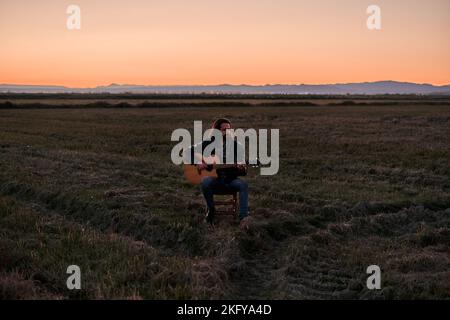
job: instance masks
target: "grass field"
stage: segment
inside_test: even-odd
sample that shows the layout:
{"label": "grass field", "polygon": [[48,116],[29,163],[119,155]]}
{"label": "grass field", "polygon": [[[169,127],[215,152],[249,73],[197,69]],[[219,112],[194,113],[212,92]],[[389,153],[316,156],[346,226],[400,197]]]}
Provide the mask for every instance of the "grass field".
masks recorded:
{"label": "grass field", "polygon": [[[354,299],[450,298],[450,106],[409,104],[405,100],[397,105],[378,106],[248,107],[218,107],[126,108],[16,109],[12,107],[0,110],[0,299],[32,298],[63,298],[197,299],[201,298]],[[257,176],[257,170],[246,177],[250,187],[250,208],[254,221],[249,231],[240,231],[237,220],[221,217],[214,229],[203,223],[203,200],[199,189],[184,182],[181,168],[170,162],[172,129],[181,128],[192,129],[194,119],[208,123],[220,116],[230,117],[237,128],[280,128],[280,172],[274,177]],[[366,289],[366,267],[373,264],[380,265],[382,273],[382,290]],[[82,290],[68,290],[66,268],[73,264],[80,266],[82,274]]]}

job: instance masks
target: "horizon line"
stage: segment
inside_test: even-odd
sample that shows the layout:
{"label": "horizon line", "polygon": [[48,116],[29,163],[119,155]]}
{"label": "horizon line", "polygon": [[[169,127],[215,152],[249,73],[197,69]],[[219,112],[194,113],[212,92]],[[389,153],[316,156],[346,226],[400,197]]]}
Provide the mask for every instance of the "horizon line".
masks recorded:
{"label": "horizon line", "polygon": [[119,86],[134,86],[157,87],[178,87],[191,86],[196,87],[219,86],[247,86],[251,87],[272,86],[299,86],[303,85],[312,86],[340,85],[359,84],[368,84],[384,82],[388,82],[403,83],[421,85],[429,85],[437,87],[450,86],[450,82],[446,84],[440,84],[425,82],[417,82],[394,80],[375,80],[373,81],[349,82],[323,83],[272,83],[260,84],[238,83],[228,83],[206,84],[134,84],[120,83],[112,82],[108,84],[101,84],[94,86],[76,87],[78,86],[70,86],[59,84],[37,84],[15,83],[0,83],[0,86],[30,86],[41,87],[45,86],[50,87],[61,87],[69,89],[92,89],[100,87]]}

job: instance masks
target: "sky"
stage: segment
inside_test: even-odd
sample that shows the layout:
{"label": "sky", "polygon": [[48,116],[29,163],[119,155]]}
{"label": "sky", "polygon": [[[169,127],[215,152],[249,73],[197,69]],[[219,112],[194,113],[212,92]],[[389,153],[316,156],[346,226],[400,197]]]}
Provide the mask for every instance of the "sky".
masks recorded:
{"label": "sky", "polygon": [[[441,85],[450,83],[450,0],[444,0],[262,0],[128,0],[124,1],[90,0],[0,0],[0,83],[44,85],[63,85],[71,87],[91,87],[113,83],[150,85],[267,84],[315,84],[394,80]],[[381,30],[369,30],[366,25],[368,5],[377,4],[381,10]],[[70,30],[65,26],[69,15],[65,12],[70,4],[78,5],[81,11],[81,30]]]}

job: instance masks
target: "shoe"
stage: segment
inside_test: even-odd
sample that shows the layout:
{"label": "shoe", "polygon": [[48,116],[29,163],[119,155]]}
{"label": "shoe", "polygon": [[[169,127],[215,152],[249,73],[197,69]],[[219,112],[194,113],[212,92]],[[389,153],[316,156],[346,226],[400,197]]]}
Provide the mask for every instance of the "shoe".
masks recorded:
{"label": "shoe", "polygon": [[210,209],[209,207],[207,210],[207,212],[205,218],[207,223],[212,224],[210,225],[214,224],[215,210],[214,208]]}
{"label": "shoe", "polygon": [[241,219],[240,220],[240,224],[239,226],[241,230],[249,230],[250,228],[250,224],[251,224],[253,220],[250,216],[246,216]]}

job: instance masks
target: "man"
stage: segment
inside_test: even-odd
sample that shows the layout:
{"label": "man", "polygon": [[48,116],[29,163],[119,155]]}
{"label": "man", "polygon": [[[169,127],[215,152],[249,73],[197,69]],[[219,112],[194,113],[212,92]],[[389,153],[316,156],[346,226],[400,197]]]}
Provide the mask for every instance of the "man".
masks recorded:
{"label": "man", "polygon": [[[206,221],[212,225],[214,222],[215,211],[214,202],[214,192],[219,188],[227,188],[239,192],[239,216],[242,228],[248,228],[249,217],[248,216],[248,183],[238,178],[238,176],[245,176],[247,173],[247,167],[245,161],[244,147],[233,138],[226,130],[231,128],[231,121],[225,118],[219,118],[213,124],[213,128],[221,131],[223,142],[223,151],[216,154],[222,161],[222,163],[226,163],[226,149],[232,145],[234,149],[234,157],[233,162],[235,166],[224,168],[220,168],[216,170],[217,178],[211,177],[205,177],[201,183],[201,189],[208,207],[206,217]],[[197,165],[199,170],[207,170],[209,165],[203,162]],[[202,141],[202,151],[213,141]]]}

